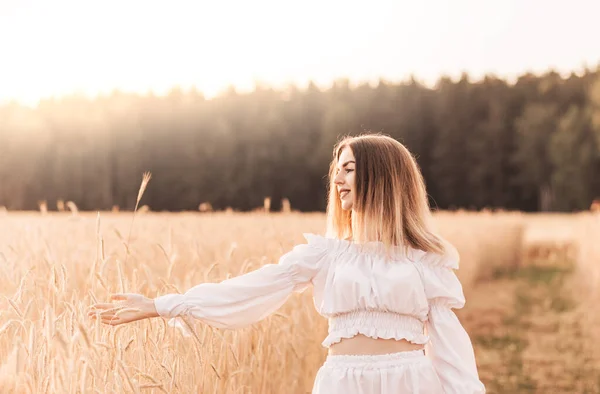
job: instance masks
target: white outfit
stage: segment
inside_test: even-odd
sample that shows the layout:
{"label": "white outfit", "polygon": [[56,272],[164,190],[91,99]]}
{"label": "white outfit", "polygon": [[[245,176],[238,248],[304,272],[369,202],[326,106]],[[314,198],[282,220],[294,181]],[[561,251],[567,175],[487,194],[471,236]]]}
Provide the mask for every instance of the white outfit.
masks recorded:
{"label": "white outfit", "polygon": [[309,243],[298,245],[281,257],[278,264],[269,264],[249,273],[217,283],[203,283],[192,288],[184,294],[170,294],[155,298],[155,306],[160,316],[172,318],[187,315],[219,328],[240,328],[259,321],[280,308],[294,291],[301,292],[312,284],[315,306],[320,315],[329,318],[329,333],[322,345],[328,347],[344,338],[351,338],[359,333],[373,338],[404,339],[416,344],[425,344],[425,351],[406,352],[372,356],[329,356],[317,374],[313,394],[386,394],[431,393],[462,394],[485,393],[485,389],[478,376],[472,344],[469,337],[451,308],[463,308],[465,301],[461,284],[452,269],[458,269],[458,254],[448,254],[443,256],[409,248],[394,247],[390,259],[386,259],[383,243],[377,242],[359,245],[350,241],[324,237],[313,234],[303,234]]}
{"label": "white outfit", "polygon": [[400,394],[404,393],[433,394],[444,393],[444,390],[430,359],[424,355],[423,351],[406,351],[383,355],[329,355],[323,366],[319,369],[314,386],[313,393],[326,394],[388,394]]}

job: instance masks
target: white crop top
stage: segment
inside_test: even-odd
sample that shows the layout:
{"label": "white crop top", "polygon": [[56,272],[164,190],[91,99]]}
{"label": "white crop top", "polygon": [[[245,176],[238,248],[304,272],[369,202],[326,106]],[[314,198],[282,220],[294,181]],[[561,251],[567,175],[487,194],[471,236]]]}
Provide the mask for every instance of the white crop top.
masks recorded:
{"label": "white crop top", "polygon": [[461,284],[452,269],[458,269],[458,254],[443,256],[409,248],[406,254],[398,247],[392,250],[392,259],[386,261],[383,244],[376,241],[360,246],[350,241],[324,237],[313,234],[303,234],[309,243],[298,245],[281,257],[278,264],[268,264],[252,272],[217,283],[203,283],[192,288],[184,294],[169,294],[154,299],[157,312],[164,317],[191,316],[217,328],[239,328],[260,321],[281,307],[294,291],[300,292],[313,284],[314,305],[319,313],[329,319],[329,333],[322,345],[328,347],[346,338],[351,338],[359,333],[373,338],[404,339],[416,344],[425,344],[425,354],[432,360],[446,393],[484,393],[485,389],[478,376],[472,344],[469,337],[451,308],[463,308],[465,301]]}

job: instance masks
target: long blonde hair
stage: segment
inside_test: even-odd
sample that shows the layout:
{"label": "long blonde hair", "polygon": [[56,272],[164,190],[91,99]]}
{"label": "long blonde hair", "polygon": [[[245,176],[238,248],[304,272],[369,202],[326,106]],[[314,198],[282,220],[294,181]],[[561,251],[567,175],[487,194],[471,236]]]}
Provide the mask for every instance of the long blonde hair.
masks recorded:
{"label": "long blonde hair", "polygon": [[[434,253],[444,254],[446,250],[445,241],[432,230],[431,215],[424,179],[416,161],[406,147],[391,137],[380,134],[368,134],[355,137],[346,137],[339,141],[334,148],[329,173],[329,179],[327,213],[327,236],[342,239],[351,238],[356,244],[365,244],[369,242],[382,242],[387,250],[400,246],[407,251],[408,247]],[[335,181],[337,165],[341,151],[347,147],[351,149],[355,158],[355,168],[354,205],[352,210],[343,210]]]}

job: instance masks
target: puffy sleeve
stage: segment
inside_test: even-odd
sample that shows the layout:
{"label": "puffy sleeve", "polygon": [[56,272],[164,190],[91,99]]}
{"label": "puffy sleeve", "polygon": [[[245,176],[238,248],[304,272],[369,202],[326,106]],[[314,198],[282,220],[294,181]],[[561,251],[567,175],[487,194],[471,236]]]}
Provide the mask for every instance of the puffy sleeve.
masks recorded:
{"label": "puffy sleeve", "polygon": [[326,259],[326,249],[320,245],[311,243],[309,238],[309,244],[300,244],[279,258],[278,264],[267,264],[254,271],[216,283],[202,283],[191,288],[183,294],[167,294],[154,299],[154,304],[159,315],[166,318],[193,317],[211,326],[219,328],[241,328],[262,320],[282,306],[293,292],[301,292],[312,284],[312,280],[323,266]]}
{"label": "puffy sleeve", "polygon": [[462,308],[465,304],[465,299],[461,283],[453,270],[458,268],[458,252],[454,249],[445,256],[429,254],[421,261],[423,283],[429,304],[428,320],[425,324],[425,330],[430,340],[425,346],[425,353],[431,360],[444,389],[444,394],[464,394],[485,393],[485,387],[479,378],[472,344],[469,336],[452,309]]}

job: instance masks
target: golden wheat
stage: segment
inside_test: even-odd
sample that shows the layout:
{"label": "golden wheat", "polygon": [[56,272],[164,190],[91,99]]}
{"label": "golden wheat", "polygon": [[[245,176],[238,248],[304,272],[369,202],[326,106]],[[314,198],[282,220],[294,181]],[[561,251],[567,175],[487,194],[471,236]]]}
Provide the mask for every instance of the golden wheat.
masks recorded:
{"label": "golden wheat", "polygon": [[[271,214],[193,213],[149,213],[137,217],[135,225],[131,227],[131,213],[78,213],[78,220],[70,220],[70,215],[50,212],[43,218],[33,213],[10,212],[0,219],[0,338],[0,391],[32,393],[108,392],[229,393],[310,393],[315,373],[327,355],[320,344],[327,331],[327,322],[315,312],[310,291],[293,295],[279,311],[258,324],[237,331],[213,329],[196,321],[189,321],[193,336],[184,337],[178,329],[168,326],[162,318],[116,327],[105,326],[86,318],[88,305],[108,299],[110,294],[123,291],[141,293],[151,297],[185,290],[204,281],[217,281],[255,269],[267,263],[276,262],[281,255],[303,240],[301,232],[324,233],[324,214],[275,213]],[[577,263],[586,274],[581,278],[593,289],[599,270],[598,215],[543,217],[515,213],[438,213],[435,220],[443,235],[457,246],[462,257],[459,274],[467,292],[477,283],[488,279],[498,270],[515,268],[526,260],[524,250],[545,236],[535,232],[542,226],[557,238],[581,237],[581,258]],[[547,222],[558,221],[557,229],[569,222],[573,232],[548,229]],[[121,235],[130,232],[128,241]]]}

